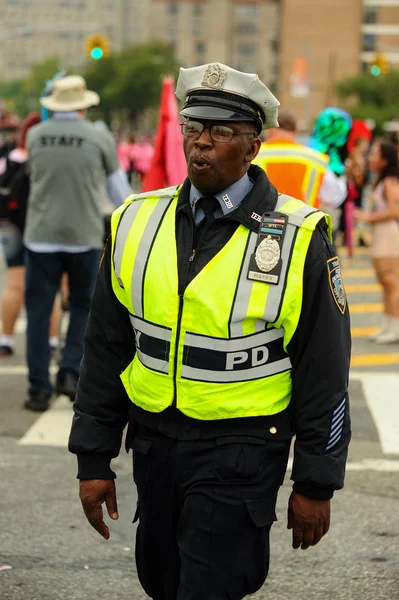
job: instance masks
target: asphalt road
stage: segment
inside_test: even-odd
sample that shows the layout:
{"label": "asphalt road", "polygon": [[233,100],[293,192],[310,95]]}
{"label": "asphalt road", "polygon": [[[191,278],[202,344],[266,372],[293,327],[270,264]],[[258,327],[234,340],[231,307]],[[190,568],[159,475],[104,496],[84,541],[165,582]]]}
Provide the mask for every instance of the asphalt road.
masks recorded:
{"label": "asphalt road", "polygon": [[[131,457],[123,453],[115,462],[120,520],[111,524],[111,539],[106,543],[86,522],[78,501],[75,457],[68,454],[65,445],[71,418],[70,402],[63,399],[57,400],[50,411],[40,417],[22,409],[25,384],[24,349],[24,318],[18,324],[17,355],[0,363],[0,470],[3,492],[0,496],[0,600],[96,600],[103,597],[112,600],[141,600],[146,598],[138,582],[134,562],[134,541],[135,527],[132,523],[136,499],[132,478]],[[318,546],[305,551],[291,549],[291,534],[286,528],[286,508],[291,486],[288,473],[278,500],[278,522],[272,527],[270,576],[264,587],[255,597],[260,600],[399,600],[399,358],[399,346],[378,347],[367,340],[366,335],[378,322],[379,291],[375,287],[367,256],[362,255],[351,261],[345,259],[346,278],[351,305],[363,306],[365,310],[354,308],[352,324],[356,334],[354,338],[354,365],[351,378],[350,395],[352,408],[353,434],[345,488],[334,497],[331,531]],[[0,270],[0,290],[4,284],[4,272]]]}

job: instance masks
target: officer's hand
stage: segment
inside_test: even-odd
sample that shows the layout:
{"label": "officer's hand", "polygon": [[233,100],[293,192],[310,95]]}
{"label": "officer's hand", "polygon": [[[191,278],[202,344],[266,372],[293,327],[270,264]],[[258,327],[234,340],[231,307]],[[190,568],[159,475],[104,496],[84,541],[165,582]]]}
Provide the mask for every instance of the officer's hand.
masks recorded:
{"label": "officer's hand", "polygon": [[330,500],[323,501],[311,499],[292,491],[289,501],[288,508],[288,521],[287,528],[293,530],[293,548],[297,549],[300,547],[305,550],[312,546],[316,545],[324,535],[328,532],[330,525]]}
{"label": "officer's hand", "polygon": [[115,484],[114,479],[106,480],[80,480],[80,497],[85,515],[90,524],[108,541],[110,535],[108,526],[104,523],[102,505],[105,502],[109,516],[115,521],[119,518],[117,507]]}

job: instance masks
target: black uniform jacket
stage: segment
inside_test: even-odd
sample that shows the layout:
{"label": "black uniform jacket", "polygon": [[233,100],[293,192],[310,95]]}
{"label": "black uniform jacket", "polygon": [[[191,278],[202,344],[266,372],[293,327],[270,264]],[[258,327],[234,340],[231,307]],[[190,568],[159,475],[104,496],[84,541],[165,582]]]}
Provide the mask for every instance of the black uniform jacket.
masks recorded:
{"label": "black uniform jacket", "polygon": [[[187,417],[172,406],[158,415],[142,410],[129,400],[120,379],[120,374],[133,359],[135,348],[134,336],[128,313],[113,293],[111,281],[111,244],[107,243],[94,294],[85,339],[84,357],[82,363],[69,446],[70,451],[78,455],[79,479],[114,478],[109,462],[120,452],[123,430],[128,422],[127,449],[136,422],[176,439],[189,440],[219,437],[225,435],[248,435],[279,441],[286,441],[296,434],[293,471],[294,489],[306,496],[321,499],[331,498],[335,490],[343,486],[347,449],[350,438],[349,402],[347,393],[350,352],[350,327],[348,309],[342,314],[332,292],[327,261],[337,254],[326,233],[326,224],[324,219],[313,234],[305,264],[303,302],[299,324],[288,348],[292,366],[293,392],[290,407],[278,415],[213,421],[200,421]],[[179,291],[182,295],[189,282],[227,242],[240,223],[257,233],[260,223],[252,217],[274,209],[279,194],[260,168],[251,166],[248,174],[255,185],[236,210],[212,223],[198,242],[194,241],[195,225],[189,200],[190,180],[185,180],[179,196],[176,219]],[[195,243],[196,247],[195,261],[189,261]],[[341,406],[345,406],[343,422]]]}

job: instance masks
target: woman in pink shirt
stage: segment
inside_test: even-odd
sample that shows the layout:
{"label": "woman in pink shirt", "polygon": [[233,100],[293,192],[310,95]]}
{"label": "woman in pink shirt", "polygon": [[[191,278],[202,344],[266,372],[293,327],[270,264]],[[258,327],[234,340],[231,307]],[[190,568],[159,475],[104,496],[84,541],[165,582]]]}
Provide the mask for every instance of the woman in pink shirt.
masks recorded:
{"label": "woman in pink shirt", "polygon": [[368,223],[372,226],[372,236],[371,255],[378,280],[382,287],[384,312],[381,330],[372,338],[378,343],[392,343],[399,342],[399,172],[398,151],[395,145],[385,139],[373,143],[368,159],[370,172],[377,174],[377,178],[372,197],[374,210],[370,213],[356,212],[356,220]]}

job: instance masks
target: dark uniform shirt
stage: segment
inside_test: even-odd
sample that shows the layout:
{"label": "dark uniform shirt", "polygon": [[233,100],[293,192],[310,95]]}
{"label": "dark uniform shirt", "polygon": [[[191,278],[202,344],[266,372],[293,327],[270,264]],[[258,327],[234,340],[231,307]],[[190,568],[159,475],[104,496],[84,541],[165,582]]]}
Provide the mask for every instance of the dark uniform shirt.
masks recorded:
{"label": "dark uniform shirt", "polygon": [[[313,234],[306,259],[304,272],[302,309],[298,327],[288,346],[292,367],[293,392],[290,406],[278,415],[209,421],[191,419],[172,406],[160,413],[150,413],[133,404],[128,397],[119,376],[131,362],[135,352],[135,339],[127,310],[114,295],[111,282],[111,244],[107,244],[92,302],[86,334],[85,345],[69,447],[78,457],[80,479],[116,477],[110,468],[110,460],[119,454],[124,426],[129,422],[127,442],[129,448],[135,422],[169,437],[185,440],[206,439],[227,435],[245,435],[284,441],[296,434],[293,474],[294,488],[304,495],[321,499],[330,498],[335,490],[343,486],[345,464],[350,436],[349,404],[347,393],[350,352],[350,329],[348,309],[342,314],[331,287],[327,261],[337,255],[328,238],[326,224],[323,220]],[[190,182],[186,179],[179,196],[176,218],[176,228],[179,282],[179,293],[183,294],[188,284],[228,241],[240,223],[257,232],[260,224],[252,217],[274,209],[278,194],[261,169],[252,166],[248,174],[255,184],[237,209],[227,216],[215,220],[203,234],[196,249],[195,260],[191,260],[195,225],[189,200]],[[337,409],[343,404],[345,416],[338,441],[327,449]]]}

